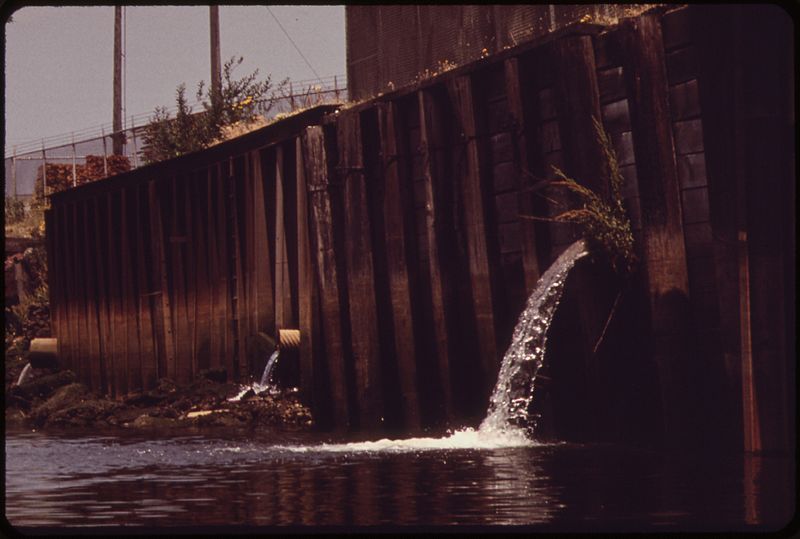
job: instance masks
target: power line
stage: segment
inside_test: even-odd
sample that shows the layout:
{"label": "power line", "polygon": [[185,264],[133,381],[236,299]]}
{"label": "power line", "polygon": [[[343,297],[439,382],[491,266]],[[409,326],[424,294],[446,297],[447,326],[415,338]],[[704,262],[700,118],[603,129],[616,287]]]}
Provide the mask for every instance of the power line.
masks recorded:
{"label": "power line", "polygon": [[307,65],[319,80],[322,80],[316,71],[300,50],[291,37],[277,18],[272,11],[269,6],[265,6],[280,28],[300,55]]}

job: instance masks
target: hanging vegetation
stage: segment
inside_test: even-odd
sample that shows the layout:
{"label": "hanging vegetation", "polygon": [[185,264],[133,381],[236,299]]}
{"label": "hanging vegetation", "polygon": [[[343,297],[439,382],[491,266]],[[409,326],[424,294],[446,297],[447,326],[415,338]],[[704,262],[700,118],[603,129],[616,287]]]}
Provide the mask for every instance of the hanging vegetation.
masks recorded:
{"label": "hanging vegetation", "polygon": [[530,219],[559,222],[576,223],[594,251],[605,254],[616,272],[623,275],[631,273],[635,268],[637,259],[634,249],[634,241],[630,220],[624,206],[621,192],[624,180],[612,145],[602,125],[597,119],[593,118],[594,128],[605,159],[604,176],[609,179],[610,187],[609,197],[605,198],[579,183],[554,166],[553,170],[557,179],[543,181],[536,188],[537,190],[543,187],[564,189],[576,196],[579,207],[568,209],[553,217],[522,216]]}

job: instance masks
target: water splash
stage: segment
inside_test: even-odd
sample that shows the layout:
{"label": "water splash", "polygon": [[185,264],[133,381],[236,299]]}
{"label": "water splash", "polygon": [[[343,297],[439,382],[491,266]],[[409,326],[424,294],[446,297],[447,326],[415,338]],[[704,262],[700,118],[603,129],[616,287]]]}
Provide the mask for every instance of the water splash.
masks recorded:
{"label": "water splash", "polygon": [[486,416],[479,428],[479,432],[492,433],[503,433],[511,429],[525,429],[532,431],[533,426],[528,422],[528,410],[533,397],[534,380],[544,361],[548,329],[561,298],[568,273],[577,261],[588,254],[587,246],[584,240],[579,240],[568,247],[538,280],[536,287],[530,296],[514,330],[511,344],[504,356]]}
{"label": "water splash", "polygon": [[514,330],[511,344],[505,354],[485,418],[478,429],[463,428],[440,438],[413,438],[397,440],[387,439],[372,441],[304,446],[278,446],[278,448],[293,452],[349,453],[358,452],[388,452],[393,453],[413,451],[467,449],[493,449],[542,445],[531,438],[532,428],[528,420],[528,409],[533,397],[533,382],[544,360],[548,330],[557,307],[560,302],[567,277],[574,264],[588,253],[585,241],[579,240],[565,250],[540,278],[521,315]]}
{"label": "water splash", "polygon": [[279,350],[276,349],[272,354],[268,360],[259,382],[254,382],[253,384],[241,386],[240,392],[235,396],[227,400],[230,402],[236,402],[241,400],[248,392],[252,391],[256,394],[267,392],[274,395],[280,391],[276,384],[272,384],[272,375],[277,363],[279,356]]}
{"label": "water splash", "polygon": [[265,387],[271,384],[271,378],[272,372],[276,364],[279,357],[279,350],[276,349],[272,354],[267,362],[260,381],[260,385]]}

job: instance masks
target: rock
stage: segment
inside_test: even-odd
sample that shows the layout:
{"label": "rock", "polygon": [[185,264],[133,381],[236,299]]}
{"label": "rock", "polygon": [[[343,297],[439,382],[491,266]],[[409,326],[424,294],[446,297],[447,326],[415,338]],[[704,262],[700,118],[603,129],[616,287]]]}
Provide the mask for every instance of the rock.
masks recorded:
{"label": "rock", "polygon": [[168,378],[162,378],[158,380],[156,391],[160,393],[172,393],[176,391],[176,385],[174,381]]}
{"label": "rock", "polygon": [[73,371],[59,371],[53,374],[42,376],[29,381],[20,386],[15,387],[14,390],[18,395],[30,400],[34,398],[47,398],[58,388],[75,382],[76,378]]}
{"label": "rock", "polygon": [[58,389],[51,397],[31,411],[31,416],[35,423],[39,424],[43,424],[47,421],[49,416],[67,408],[78,402],[88,394],[88,389],[85,385],[78,383],[72,383]]}
{"label": "rock", "polygon": [[151,392],[133,394],[126,397],[123,401],[125,405],[137,407],[149,407],[158,405],[166,398],[165,396],[151,391]]}
{"label": "rock", "polygon": [[215,369],[201,370],[198,377],[222,384],[227,383],[227,370],[223,368],[219,368]]}
{"label": "rock", "polygon": [[176,426],[177,422],[175,419],[162,417],[155,417],[147,414],[143,414],[138,417],[131,423],[127,423],[123,426],[128,426],[136,428],[163,428]]}
{"label": "rock", "polygon": [[26,414],[22,410],[18,409],[9,409],[7,408],[5,412],[5,423],[6,427],[13,426],[19,426],[24,425],[27,419]]}
{"label": "rock", "polygon": [[45,423],[48,426],[97,426],[102,423],[111,424],[107,421],[118,405],[116,403],[103,399],[92,399],[90,400],[82,400],[57,411],[48,417]]}

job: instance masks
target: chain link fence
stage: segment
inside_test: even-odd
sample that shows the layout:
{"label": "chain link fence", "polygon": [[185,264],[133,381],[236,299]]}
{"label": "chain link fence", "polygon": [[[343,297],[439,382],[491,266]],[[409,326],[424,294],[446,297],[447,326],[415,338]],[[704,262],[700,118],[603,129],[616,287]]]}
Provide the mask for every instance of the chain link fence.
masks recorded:
{"label": "chain link fence", "polygon": [[[35,196],[38,175],[42,175],[44,192],[49,193],[47,171],[55,168],[42,165],[61,165],[57,168],[64,173],[66,166],[67,184],[71,180],[73,187],[86,179],[85,169],[101,169],[92,173],[93,178],[111,175],[119,171],[119,157],[114,156],[114,140],[117,136],[120,144],[119,155],[126,157],[131,169],[144,165],[142,154],[146,127],[152,115],[148,113],[127,118],[125,129],[118,134],[114,134],[108,126],[100,127],[14,146],[5,157],[5,197],[20,201],[29,207]],[[287,84],[281,93],[276,96],[270,108],[268,99],[256,104],[256,111],[268,119],[300,109],[324,103],[339,102],[347,98],[347,87],[338,85],[344,80],[344,76],[332,76],[324,78]],[[202,110],[200,102],[191,105],[195,112]]]}

